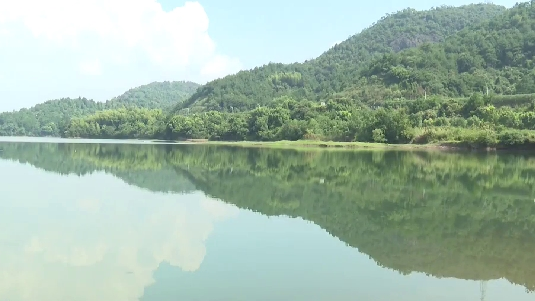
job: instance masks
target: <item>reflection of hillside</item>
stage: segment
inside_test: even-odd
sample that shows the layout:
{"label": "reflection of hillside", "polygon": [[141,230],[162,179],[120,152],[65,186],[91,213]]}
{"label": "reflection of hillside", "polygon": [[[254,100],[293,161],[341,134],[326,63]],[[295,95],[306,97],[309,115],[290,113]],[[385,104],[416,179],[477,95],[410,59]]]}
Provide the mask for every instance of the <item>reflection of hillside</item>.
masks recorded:
{"label": "reflection of hillside", "polygon": [[165,161],[160,159],[165,155],[165,148],[145,147],[123,144],[124,145],[105,144],[101,145],[95,144],[83,144],[27,143],[2,143],[3,150],[0,154],[0,158],[8,159],[23,163],[27,163],[46,171],[58,173],[65,175],[69,174],[84,175],[99,171],[103,171],[114,175],[128,184],[156,192],[163,192],[186,193],[194,191],[195,187],[192,183],[176,174],[173,168],[167,165]]}
{"label": "reflection of hillside", "polygon": [[[407,208],[396,208],[395,201],[400,201],[401,197],[382,192],[381,187],[366,189],[365,195],[376,195],[374,207],[358,203],[358,196],[353,200],[344,200],[342,194],[319,185],[293,186],[294,193],[282,191],[283,183],[273,183],[270,177],[237,176],[213,174],[201,171],[199,176],[190,167],[191,179],[200,178],[204,182],[196,182],[197,187],[211,195],[268,215],[286,215],[305,218],[319,225],[348,244],[369,255],[381,265],[405,273],[416,271],[428,273],[438,277],[452,277],[464,279],[498,279],[504,277],[513,282],[524,285],[531,289],[535,288],[535,260],[533,236],[532,203],[527,203],[516,211],[510,208],[501,213],[492,209],[495,218],[478,216],[482,212],[468,204],[461,198],[456,202],[443,204],[431,201],[440,196],[427,190],[425,199],[430,200],[425,206],[409,204],[415,199],[408,199],[403,205]],[[520,214],[517,224],[507,220],[512,213]],[[406,189],[405,195],[417,195],[417,191]],[[288,198],[286,202],[278,201]],[[502,199],[495,202],[506,201]]]}
{"label": "reflection of hillside", "polygon": [[197,189],[192,183],[180,175],[177,175],[174,169],[168,168],[158,170],[149,170],[127,171],[107,171],[128,184],[149,190],[155,192],[189,193]]}
{"label": "reflection of hillside", "polygon": [[[205,243],[217,222],[234,216],[237,212],[234,206],[208,199],[199,193],[182,196],[179,203],[175,195],[155,194],[128,187],[117,181],[110,181],[110,177],[102,174],[80,179],[73,177],[53,177],[17,166],[11,170],[7,164],[2,166],[13,175],[4,181],[0,201],[0,229],[11,229],[0,233],[0,257],[0,300],[136,300],[142,296],[145,288],[154,281],[153,274],[163,261],[186,271],[195,271],[199,269],[207,253]],[[21,190],[18,186],[25,181],[32,182],[32,189]],[[106,189],[94,189],[105,185]]]}
{"label": "reflection of hillside", "polygon": [[[269,215],[283,215],[298,216],[314,222],[348,244],[369,255],[381,265],[405,273],[420,271],[439,277],[453,277],[467,279],[495,279],[504,277],[529,289],[535,289],[535,210],[535,158],[516,155],[486,156],[434,153],[382,152],[305,152],[205,146],[115,146],[113,151],[95,150],[105,146],[69,145],[49,155],[78,158],[72,162],[90,162],[95,165],[122,166],[124,171],[131,164],[157,170],[163,166],[174,169],[181,182],[194,183],[197,188],[216,198]],[[33,165],[48,166],[38,161],[49,159],[33,154]],[[162,173],[156,178],[171,182],[169,172]]]}

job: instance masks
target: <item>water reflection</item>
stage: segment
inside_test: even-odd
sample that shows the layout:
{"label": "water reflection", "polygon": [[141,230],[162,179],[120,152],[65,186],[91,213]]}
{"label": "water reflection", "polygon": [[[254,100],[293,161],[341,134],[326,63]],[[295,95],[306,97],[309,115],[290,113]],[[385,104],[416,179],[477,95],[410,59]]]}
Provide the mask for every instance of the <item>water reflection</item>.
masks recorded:
{"label": "water reflection", "polygon": [[[393,152],[305,152],[230,148],[226,147],[92,144],[41,144],[3,143],[1,157],[9,161],[0,161],[0,176],[6,188],[2,187],[0,226],[14,231],[2,234],[2,251],[7,250],[13,261],[0,261],[11,268],[0,288],[12,300],[17,300],[14,288],[24,291],[24,277],[35,280],[33,299],[52,288],[42,280],[47,274],[70,280],[73,291],[56,286],[55,297],[80,295],[103,300],[172,300],[183,298],[190,300],[271,300],[275,299],[322,300],[479,300],[483,294],[487,300],[531,300],[533,296],[527,293],[535,288],[535,184],[535,158],[523,155],[475,155]],[[37,267],[48,267],[51,272],[30,273]],[[28,272],[23,278],[17,277],[16,269]],[[74,291],[81,281],[87,288]],[[96,296],[95,288],[108,294]]]}
{"label": "water reflection", "polygon": [[199,269],[207,253],[205,244],[216,223],[237,216],[237,207],[207,198],[202,193],[195,193],[179,198],[173,195],[157,194],[130,187],[108,175],[98,173],[83,178],[52,175],[30,167],[1,162],[2,180],[2,197],[0,201],[0,228],[5,230],[0,232],[0,300],[136,300],[142,296],[145,288],[154,282],[153,273],[163,261],[186,272],[193,272]]}

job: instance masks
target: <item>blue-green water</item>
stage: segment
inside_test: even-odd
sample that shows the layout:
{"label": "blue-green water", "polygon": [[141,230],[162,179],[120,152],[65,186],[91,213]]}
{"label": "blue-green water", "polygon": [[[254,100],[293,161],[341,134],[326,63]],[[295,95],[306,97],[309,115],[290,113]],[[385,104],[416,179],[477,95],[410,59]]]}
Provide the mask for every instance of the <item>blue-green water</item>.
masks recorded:
{"label": "blue-green water", "polygon": [[535,159],[525,155],[491,155],[383,152],[306,152],[231,148],[227,147],[112,144],[0,142],[0,296],[0,300],[129,300],[158,301],[163,300],[440,300],[535,300],[531,290],[535,288],[535,205],[534,201]]}

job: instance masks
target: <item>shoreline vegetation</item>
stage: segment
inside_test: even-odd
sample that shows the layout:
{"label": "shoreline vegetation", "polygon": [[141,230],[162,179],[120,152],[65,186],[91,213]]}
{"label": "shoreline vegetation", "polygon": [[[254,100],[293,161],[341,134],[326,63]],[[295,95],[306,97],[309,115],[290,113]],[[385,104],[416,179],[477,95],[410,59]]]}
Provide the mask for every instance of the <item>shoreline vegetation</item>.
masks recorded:
{"label": "shoreline vegetation", "polygon": [[[423,99],[386,101],[382,106],[376,107],[346,99],[333,99],[323,103],[296,100],[289,97],[277,98],[268,106],[242,112],[229,112],[211,111],[177,115],[167,114],[157,109],[125,108],[99,111],[90,115],[71,119],[61,130],[63,138],[137,140],[173,143],[194,143],[248,147],[323,149],[386,149],[464,151],[535,150],[535,94],[503,96],[492,95],[484,96],[480,93],[474,93],[470,98],[456,99],[435,96]],[[523,99],[512,105],[503,103],[504,99]]]}
{"label": "shoreline vegetation", "polygon": [[139,109],[135,108],[101,111],[89,116],[72,119],[65,128],[63,138],[77,137],[89,139],[133,139],[175,141],[246,146],[290,148],[351,148],[382,149],[386,148],[409,149],[419,148],[457,150],[518,150],[535,149],[535,95],[514,95],[507,98],[523,98],[524,102],[518,102],[512,106],[499,103],[505,96],[485,95],[474,93],[469,99],[454,99],[441,97],[385,102],[381,107],[374,107],[347,99],[333,99],[323,103],[296,100],[289,97],[276,98],[270,105],[245,112],[229,112],[211,111],[188,114],[168,115],[159,110]]}

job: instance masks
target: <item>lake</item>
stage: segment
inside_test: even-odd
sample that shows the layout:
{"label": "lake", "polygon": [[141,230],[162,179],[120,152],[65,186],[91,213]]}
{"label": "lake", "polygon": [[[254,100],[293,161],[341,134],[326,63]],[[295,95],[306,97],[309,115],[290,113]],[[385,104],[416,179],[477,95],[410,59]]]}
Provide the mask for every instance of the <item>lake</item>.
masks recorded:
{"label": "lake", "polygon": [[436,300],[535,300],[535,185],[535,157],[524,154],[463,154],[432,152],[372,151],[299,151],[200,145],[171,145],[107,141],[18,138],[0,138],[0,300],[160,301],[289,300],[429,301]]}

